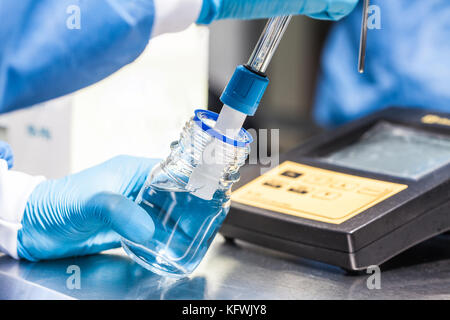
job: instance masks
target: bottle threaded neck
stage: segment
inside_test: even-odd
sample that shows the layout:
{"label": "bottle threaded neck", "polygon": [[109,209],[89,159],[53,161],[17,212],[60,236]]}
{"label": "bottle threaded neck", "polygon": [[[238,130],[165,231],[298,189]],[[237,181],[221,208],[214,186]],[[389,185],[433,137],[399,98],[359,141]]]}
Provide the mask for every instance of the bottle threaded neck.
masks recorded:
{"label": "bottle threaded neck", "polygon": [[162,169],[183,187],[186,187],[194,170],[200,166],[212,166],[221,170],[220,175],[219,189],[226,190],[230,188],[232,184],[239,180],[239,170],[244,164],[250,152],[251,137],[243,128],[236,139],[231,139],[225,136],[221,137],[217,135],[217,132],[212,132],[217,117],[212,115],[217,115],[209,111],[201,111],[205,113],[192,118],[185,124],[179,139],[171,144],[171,152],[169,156],[161,165]]}

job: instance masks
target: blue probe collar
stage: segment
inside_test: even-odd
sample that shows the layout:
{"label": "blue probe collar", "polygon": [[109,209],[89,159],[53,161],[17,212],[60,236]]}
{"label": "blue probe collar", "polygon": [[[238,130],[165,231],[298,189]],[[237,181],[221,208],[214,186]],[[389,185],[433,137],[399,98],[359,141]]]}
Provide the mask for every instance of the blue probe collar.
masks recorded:
{"label": "blue probe collar", "polygon": [[[232,145],[236,147],[245,147],[249,144],[253,142],[253,139],[249,132],[242,128],[239,134],[245,137],[245,140],[243,141],[232,139],[220,133],[210,126],[201,120],[201,118],[206,118],[214,121],[218,121],[217,120],[219,116],[217,113],[207,110],[197,109],[195,111],[195,115],[193,119],[196,124],[204,131],[213,137],[228,144]],[[201,117],[199,116],[201,113]]]}
{"label": "blue probe collar", "polygon": [[220,99],[224,104],[242,113],[252,116],[254,115],[266,90],[270,80],[266,77],[250,70],[246,67],[241,65],[242,66],[238,66],[230,81],[224,91]]}

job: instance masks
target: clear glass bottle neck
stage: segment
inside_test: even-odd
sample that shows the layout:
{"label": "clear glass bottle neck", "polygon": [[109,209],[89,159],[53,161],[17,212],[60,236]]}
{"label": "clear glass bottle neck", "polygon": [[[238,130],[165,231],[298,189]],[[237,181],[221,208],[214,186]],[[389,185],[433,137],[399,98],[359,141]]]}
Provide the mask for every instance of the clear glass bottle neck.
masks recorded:
{"label": "clear glass bottle neck", "polygon": [[[220,164],[218,167],[222,170],[219,189],[226,191],[230,189],[233,183],[237,182],[240,176],[239,171],[240,167],[244,165],[247,158],[250,152],[250,146],[240,147],[218,140],[204,130],[191,118],[184,127],[179,140],[171,143],[171,153],[161,164],[161,169],[182,187],[185,188],[194,169],[205,161]],[[204,159],[204,152],[205,148],[213,148],[215,157],[211,159]]]}

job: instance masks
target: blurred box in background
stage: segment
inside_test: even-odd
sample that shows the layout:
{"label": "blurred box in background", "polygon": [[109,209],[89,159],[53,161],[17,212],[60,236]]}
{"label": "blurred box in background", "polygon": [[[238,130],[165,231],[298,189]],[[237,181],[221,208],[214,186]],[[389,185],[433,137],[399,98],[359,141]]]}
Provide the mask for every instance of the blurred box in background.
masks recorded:
{"label": "blurred box in background", "polygon": [[184,32],[160,36],[152,40],[144,52],[136,61],[100,82],[73,94],[50,101],[34,107],[0,116],[0,139],[10,142],[15,156],[15,170],[56,178],[87,168],[120,154],[161,158],[168,154],[170,143],[178,138],[184,123],[192,117],[194,109],[207,107],[208,87],[208,55],[209,33],[208,28],[193,26]]}

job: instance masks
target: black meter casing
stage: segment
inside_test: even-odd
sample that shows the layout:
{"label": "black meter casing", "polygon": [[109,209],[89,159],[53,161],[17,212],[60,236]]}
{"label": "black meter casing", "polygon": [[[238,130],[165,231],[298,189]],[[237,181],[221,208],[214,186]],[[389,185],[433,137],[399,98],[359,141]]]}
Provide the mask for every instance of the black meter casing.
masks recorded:
{"label": "black meter casing", "polygon": [[[450,161],[430,172],[416,179],[352,168],[323,161],[324,156],[357,142],[366,133],[379,123],[388,123],[431,134],[450,137],[450,114],[419,109],[392,107],[313,138],[303,145],[285,154],[280,156],[280,163],[289,162],[330,172],[380,181],[404,187],[394,194],[380,202],[361,210],[361,212],[340,223],[331,223],[280,212],[260,205],[250,205],[244,201],[233,201],[229,214],[220,231],[227,239],[239,239],[269,248],[338,266],[348,270],[362,270],[374,265],[379,265],[409,248],[425,240],[450,230]],[[248,187],[251,182],[261,178],[259,166],[251,165],[241,169],[241,180],[234,189],[233,195],[246,185],[250,192],[254,191]]]}

